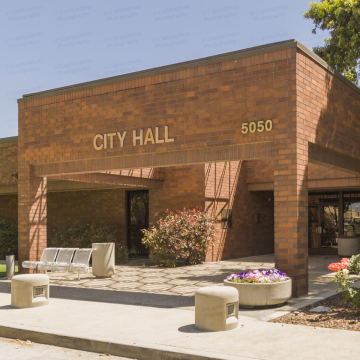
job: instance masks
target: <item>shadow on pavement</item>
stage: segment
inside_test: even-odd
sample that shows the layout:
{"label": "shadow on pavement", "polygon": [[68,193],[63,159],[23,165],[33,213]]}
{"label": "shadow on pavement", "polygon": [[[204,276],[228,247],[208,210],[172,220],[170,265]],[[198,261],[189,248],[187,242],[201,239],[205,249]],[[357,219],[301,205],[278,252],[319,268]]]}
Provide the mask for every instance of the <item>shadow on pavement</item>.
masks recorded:
{"label": "shadow on pavement", "polygon": [[[138,292],[118,291],[94,289],[77,288],[73,287],[67,287],[51,285],[50,298],[54,298],[70,300],[86,301],[110,303],[143,306],[161,308],[168,308],[189,307],[194,306],[194,296],[182,296],[161,294],[143,293]],[[11,293],[11,287],[9,282],[0,282],[0,293]]]}
{"label": "shadow on pavement", "polygon": [[178,331],[186,333],[201,333],[206,332],[208,331],[197,329],[195,328],[195,324],[188,324],[190,325],[185,325],[178,328]]}

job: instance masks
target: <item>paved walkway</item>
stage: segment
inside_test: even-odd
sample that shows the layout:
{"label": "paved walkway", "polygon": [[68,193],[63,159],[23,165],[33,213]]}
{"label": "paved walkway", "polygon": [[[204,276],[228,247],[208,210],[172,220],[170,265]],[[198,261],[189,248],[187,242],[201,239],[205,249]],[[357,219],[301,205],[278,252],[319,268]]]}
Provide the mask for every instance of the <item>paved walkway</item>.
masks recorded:
{"label": "paved walkway", "polygon": [[341,356],[356,358],[360,351],[360,333],[356,332],[265,322],[272,318],[321,299],[323,293],[327,296],[334,294],[338,284],[330,282],[334,274],[327,269],[328,264],[339,260],[338,256],[310,256],[309,263],[310,294],[298,299],[291,299],[285,307],[260,310],[242,310],[239,314],[239,328],[228,332],[204,332],[194,329],[194,291],[200,286],[221,285],[224,278],[232,273],[255,268],[270,268],[274,267],[272,254],[187,267],[169,268],[142,267],[141,261],[132,261],[125,265],[116,267],[116,275],[110,279],[97,279],[90,275],[84,276],[79,282],[74,274],[63,273],[51,274],[51,305],[30,309],[15,309],[10,306],[10,281],[0,281],[0,336],[17,338],[83,350],[88,350],[148,360],[164,358],[175,359],[225,359],[229,360],[272,359],[276,360],[301,359],[324,360],[337,359]]}
{"label": "paved walkway", "polygon": [[[140,260],[131,260],[124,265],[116,266],[115,275],[110,279],[98,279],[93,277],[92,274],[82,275],[80,281],[77,280],[77,275],[70,273],[49,273],[51,284],[61,286],[83,288],[134,292],[183,296],[193,296],[196,290],[200,287],[207,286],[222,285],[224,279],[229,275],[233,273],[237,273],[251,269],[267,269],[274,268],[274,255],[263,255],[224,261],[200,264],[193,266],[186,266],[174,268],[149,267],[149,262],[146,263]],[[309,256],[309,266],[310,294],[316,294],[336,288],[337,284],[330,282],[332,272],[326,268],[330,263],[339,261],[339,256]],[[146,265],[144,268],[142,264]]]}
{"label": "paved walkway", "polygon": [[[261,321],[245,316],[239,315],[239,327],[235,330],[223,332],[205,332],[194,329],[194,311],[182,309],[107,303],[95,301],[77,301],[53,298],[48,306],[28,309],[14,309],[10,307],[10,294],[0,293],[0,336],[16,338],[61,346],[146,360],[172,359],[203,360],[215,359],[238,360],[290,360],[301,360],[305,359],[318,360],[337,360],[342,357],[357,359],[360,352],[360,333],[358,332],[273,323]],[[140,294],[146,298],[150,294]]]}

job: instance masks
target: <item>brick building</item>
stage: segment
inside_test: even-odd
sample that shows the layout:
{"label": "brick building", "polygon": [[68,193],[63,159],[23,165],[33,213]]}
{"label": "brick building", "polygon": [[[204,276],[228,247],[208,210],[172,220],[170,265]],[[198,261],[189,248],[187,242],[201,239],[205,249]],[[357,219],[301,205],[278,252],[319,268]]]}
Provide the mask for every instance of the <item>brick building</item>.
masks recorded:
{"label": "brick building", "polygon": [[[293,296],[300,296],[308,292],[308,253],[336,253],[336,243],[331,238],[331,226],[338,234],[349,231],[360,201],[360,89],[332,69],[311,51],[295,40],[290,40],[177,64],[26,95],[19,99],[19,137],[0,139],[0,219],[19,223],[19,261],[38,259],[49,238],[55,232],[75,223],[95,222],[118,228],[117,241],[129,246],[134,253],[142,254],[138,236],[139,228],[155,222],[155,213],[199,206],[217,214],[217,241],[206,256],[206,262],[275,252],[276,267],[288,273],[293,278]],[[231,212],[231,222],[225,221]]]}

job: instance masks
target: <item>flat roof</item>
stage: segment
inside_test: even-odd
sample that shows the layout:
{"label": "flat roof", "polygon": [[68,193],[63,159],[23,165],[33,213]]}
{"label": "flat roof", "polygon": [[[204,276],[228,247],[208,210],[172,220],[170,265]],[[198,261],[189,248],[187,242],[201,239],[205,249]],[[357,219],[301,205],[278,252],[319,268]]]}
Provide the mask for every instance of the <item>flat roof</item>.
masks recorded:
{"label": "flat roof", "polygon": [[202,58],[163,66],[139,71],[101,79],[76,84],[23,95],[24,96],[16,101],[20,102],[56,95],[107,85],[154,75],[181,70],[193,67],[207,65],[261,54],[281,50],[292,48],[298,48],[304,52],[315,61],[346,83],[360,94],[360,88],[346,78],[330,66],[322,59],[302,44],[294,39],[282,41],[235,51]]}
{"label": "flat roof", "polygon": [[12,137],[0,138],[0,143],[13,142],[18,141],[18,136],[14,136]]}

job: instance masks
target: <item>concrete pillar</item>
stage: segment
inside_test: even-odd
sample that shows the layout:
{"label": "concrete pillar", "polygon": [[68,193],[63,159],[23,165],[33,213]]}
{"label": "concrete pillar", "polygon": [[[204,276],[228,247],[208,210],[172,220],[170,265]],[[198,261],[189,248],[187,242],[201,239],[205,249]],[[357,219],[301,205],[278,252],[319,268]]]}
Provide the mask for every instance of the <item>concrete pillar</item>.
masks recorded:
{"label": "concrete pillar", "polygon": [[18,192],[18,244],[18,259],[19,273],[24,273],[29,272],[29,269],[23,269],[21,265],[24,260],[37,261],[40,259],[43,249],[47,247],[47,178],[38,178],[33,175],[31,164],[22,164],[19,167]]}
{"label": "concrete pillar", "polygon": [[274,199],[275,251],[275,264],[276,268],[288,274],[292,279],[293,288],[291,296],[298,297],[308,293],[308,145],[306,141],[302,140],[300,134],[296,133],[296,122],[289,122],[285,126],[285,131],[279,136],[284,138],[274,141],[275,152],[274,157]]}

